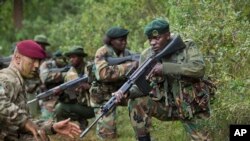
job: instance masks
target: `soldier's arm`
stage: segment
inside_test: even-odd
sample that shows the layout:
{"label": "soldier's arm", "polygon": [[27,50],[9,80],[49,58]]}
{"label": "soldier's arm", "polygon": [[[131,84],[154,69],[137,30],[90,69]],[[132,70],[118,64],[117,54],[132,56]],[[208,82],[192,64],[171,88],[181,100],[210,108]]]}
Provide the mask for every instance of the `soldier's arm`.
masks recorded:
{"label": "soldier's arm", "polygon": [[95,57],[96,73],[96,77],[97,79],[102,81],[106,81],[110,82],[111,81],[115,81],[124,78],[124,77],[127,73],[133,66],[132,62],[128,62],[117,65],[109,65],[105,58],[107,51],[106,52],[105,48],[101,48],[97,50]]}
{"label": "soldier's arm", "polygon": [[5,96],[8,95],[15,95],[10,93],[13,93],[15,89],[13,86],[15,85],[7,82],[4,82],[2,79],[0,82],[0,117],[1,125],[10,126],[15,126],[17,127],[16,131],[17,130],[20,128],[24,127],[24,125],[29,118],[28,115],[27,111],[20,109],[19,106],[18,106],[10,101],[9,97]]}
{"label": "soldier's arm", "polygon": [[59,72],[53,71],[49,71],[53,68],[50,68],[48,67],[46,62],[44,62],[40,67],[40,78],[43,84],[48,83],[62,82],[64,78],[63,77],[62,72],[58,71]]}
{"label": "soldier's arm", "polygon": [[204,75],[205,71],[205,65],[203,59],[203,58],[200,52],[196,46],[194,42],[188,42],[187,45],[188,47],[187,48],[186,57],[185,55],[187,61],[185,63],[185,61],[181,64],[174,63],[168,62],[163,63],[163,74],[176,74],[192,77],[201,77]]}

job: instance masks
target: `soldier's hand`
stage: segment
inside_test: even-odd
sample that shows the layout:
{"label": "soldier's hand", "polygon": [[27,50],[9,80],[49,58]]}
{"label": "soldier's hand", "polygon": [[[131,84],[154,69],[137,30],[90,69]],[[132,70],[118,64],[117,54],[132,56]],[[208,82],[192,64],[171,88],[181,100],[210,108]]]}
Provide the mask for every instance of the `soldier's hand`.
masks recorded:
{"label": "soldier's hand", "polygon": [[77,92],[84,90],[84,91],[90,89],[90,87],[91,87],[89,83],[83,83],[79,85],[76,89],[76,91],[79,91]]}
{"label": "soldier's hand", "polygon": [[40,141],[39,138],[39,136],[41,140],[44,141],[48,141],[48,139],[45,133],[46,132],[42,130],[38,130],[38,129],[37,125],[32,122],[31,120],[27,120],[24,125],[25,130],[26,130],[32,133],[36,141]]}
{"label": "soldier's hand", "polygon": [[44,141],[49,141],[49,139],[46,134],[45,130],[41,129],[38,130],[38,135],[39,135],[41,140]]}
{"label": "soldier's hand", "polygon": [[146,79],[149,79],[154,76],[162,76],[163,74],[163,65],[161,63],[157,63],[150,72],[147,76]]}
{"label": "soldier's hand", "polygon": [[119,90],[111,94],[114,96],[115,96],[116,100],[115,102],[117,103],[121,102],[122,99],[127,97],[127,94],[123,94],[123,92]]}
{"label": "soldier's hand", "polygon": [[52,128],[59,134],[67,136],[73,138],[76,136],[79,136],[81,132],[80,127],[78,125],[71,122],[70,123],[70,118],[67,119],[53,124]]}
{"label": "soldier's hand", "polygon": [[136,69],[139,65],[139,62],[137,61],[133,61],[132,64],[132,68]]}

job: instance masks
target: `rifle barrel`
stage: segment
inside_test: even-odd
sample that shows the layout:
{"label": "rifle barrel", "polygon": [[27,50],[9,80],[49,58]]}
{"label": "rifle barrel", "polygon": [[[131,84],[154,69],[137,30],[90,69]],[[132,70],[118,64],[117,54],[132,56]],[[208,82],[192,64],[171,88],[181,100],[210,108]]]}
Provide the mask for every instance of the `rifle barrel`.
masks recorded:
{"label": "rifle barrel", "polygon": [[95,119],[95,121],[91,123],[91,125],[84,130],[80,135],[80,138],[84,137],[89,131],[98,121],[98,120],[104,116],[104,114],[107,114],[103,112],[99,117]]}
{"label": "rifle barrel", "polygon": [[60,85],[48,90],[49,91],[43,92],[41,93],[36,96],[36,98],[27,102],[29,104],[36,101],[47,97],[54,94],[59,91],[63,91],[68,88],[78,84],[81,82],[85,82],[85,81],[87,82],[88,81],[88,77],[87,75],[83,75],[82,77],[66,82]]}

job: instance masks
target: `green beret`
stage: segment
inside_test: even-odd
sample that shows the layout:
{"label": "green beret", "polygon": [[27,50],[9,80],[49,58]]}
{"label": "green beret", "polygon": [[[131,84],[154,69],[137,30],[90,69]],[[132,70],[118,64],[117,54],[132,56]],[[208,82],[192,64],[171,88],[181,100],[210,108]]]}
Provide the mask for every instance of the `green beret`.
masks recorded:
{"label": "green beret", "polygon": [[127,29],[124,29],[120,27],[112,27],[109,29],[108,30],[106,33],[107,36],[111,38],[117,38],[125,36],[127,36],[129,32]]}
{"label": "green beret", "polygon": [[74,46],[70,48],[74,48],[73,49],[65,53],[65,56],[69,57],[71,55],[76,55],[84,57],[88,56],[87,55],[84,51],[84,49],[80,46]]}
{"label": "green beret", "polygon": [[36,41],[38,43],[46,45],[50,45],[50,43],[48,41],[47,37],[44,35],[37,35],[34,37],[34,41]]}
{"label": "green beret", "polygon": [[145,35],[147,35],[149,37],[153,36],[157,36],[163,34],[167,32],[169,32],[169,24],[166,20],[160,19],[156,19],[152,21],[147,25],[145,26],[144,31]]}

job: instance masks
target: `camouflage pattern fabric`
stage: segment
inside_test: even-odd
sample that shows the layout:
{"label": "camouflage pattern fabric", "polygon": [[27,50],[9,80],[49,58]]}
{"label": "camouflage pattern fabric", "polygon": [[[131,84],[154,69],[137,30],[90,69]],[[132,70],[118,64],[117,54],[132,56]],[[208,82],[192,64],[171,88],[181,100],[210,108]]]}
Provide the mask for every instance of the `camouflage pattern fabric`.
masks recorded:
{"label": "camouflage pattern fabric", "polygon": [[[45,60],[40,66],[40,73],[39,75],[42,82],[41,89],[42,92],[57,86],[63,83],[64,82],[64,78],[66,74],[65,72],[55,71],[50,71],[53,69],[58,69],[58,67],[55,60]],[[41,118],[45,120],[52,119],[53,119],[53,114],[54,108],[58,98],[58,96],[53,96],[46,99],[42,100],[41,109]]]}
{"label": "camouflage pattern fabric", "polygon": [[[65,91],[59,98],[59,103],[56,105],[55,110],[55,118],[59,121],[66,119],[70,117],[71,119],[79,122],[82,129],[84,129],[86,128],[88,123],[87,119],[92,118],[95,116],[93,108],[89,106],[89,95],[88,91],[85,91],[81,89],[77,90],[76,91],[77,86],[65,90]],[[71,67],[70,69],[65,76],[65,82],[72,80],[73,80],[79,77],[79,74],[83,75],[86,71],[86,68],[82,68],[77,71],[74,67]]]}
{"label": "camouflage pattern fabric", "polygon": [[[73,94],[71,95],[76,95],[76,100],[77,98],[78,103],[80,103],[84,105],[89,105],[89,93],[88,91],[84,91],[81,89],[80,89],[77,91],[74,89],[78,86],[74,86],[76,87],[68,89],[64,92],[67,93],[70,95]],[[76,79],[80,76],[81,76],[87,73],[86,67],[79,68],[78,70],[73,67],[71,67],[69,71],[66,74],[64,80],[64,82],[66,82]]]}
{"label": "camouflage pattern fabric", "polygon": [[[130,55],[130,51],[126,50],[122,53],[121,52],[121,56],[117,56],[112,47],[110,46],[105,45],[100,48],[97,51],[95,55],[95,74],[97,81],[98,82],[93,82],[90,91],[91,105],[92,107],[96,107],[95,111],[96,115],[96,117],[98,117],[100,113],[97,112],[101,109],[99,107],[105,104],[111,97],[111,93],[116,91],[122,85],[125,80],[125,76],[131,68],[133,64],[129,61],[121,64],[115,65],[110,66],[106,60],[105,60],[107,56],[112,57],[121,57],[125,56]],[[100,138],[113,138],[117,137],[116,124],[116,113],[115,115],[116,110],[114,108],[110,113],[98,121],[96,130],[97,134]]]}
{"label": "camouflage pattern fabric", "polygon": [[[27,94],[27,100],[31,100],[35,98],[37,93],[40,92],[40,88],[39,87],[41,84],[41,82],[39,78],[38,77],[36,78],[30,79],[26,79],[24,83],[25,83],[25,87]],[[41,114],[40,109],[39,103],[40,102],[36,101],[35,102],[28,104],[29,110],[32,117],[37,117]]]}
{"label": "camouflage pattern fabric", "polygon": [[[160,120],[165,121],[169,121],[178,120],[182,121],[187,132],[190,136],[192,140],[201,141],[205,141],[211,140],[207,132],[200,127],[196,123],[197,119],[201,119],[209,117],[210,113],[209,108],[209,97],[206,85],[201,81],[197,78],[201,78],[204,74],[204,65],[203,58],[201,54],[192,40],[185,41],[186,47],[185,49],[178,51],[167,58],[164,58],[161,60],[163,65],[163,78],[150,78],[151,82],[154,83],[152,92],[150,96],[142,97],[130,100],[128,104],[131,122],[134,129],[137,137],[142,137],[149,134],[151,125],[151,118],[154,117]],[[153,51],[149,48],[142,52],[140,62],[142,62],[147,58],[152,55]],[[132,89],[135,87],[137,86],[133,86]]]}
{"label": "camouflage pattern fabric", "polygon": [[[21,135],[25,134],[26,135],[28,134],[23,130],[23,125],[26,120],[30,118],[29,110],[28,108],[26,94],[27,94],[25,88],[24,80],[20,74],[15,68],[9,67],[4,69],[0,70],[0,123],[0,139],[3,140],[10,139],[15,141],[16,140],[21,140]],[[45,127],[47,133],[51,132],[50,131],[51,125],[44,122],[41,122],[38,126],[40,125]]]}
{"label": "camouflage pattern fabric", "polygon": [[[48,61],[44,61],[41,65],[39,69],[40,69],[40,78],[43,84],[44,84],[48,87],[47,89],[49,89],[57,85],[59,84],[57,83],[61,83],[65,80],[64,79],[65,74],[61,72],[57,71],[59,72],[53,71],[49,71],[52,69],[56,69],[58,68],[56,64],[55,60],[46,60]],[[50,84],[48,85],[45,84]]]}

